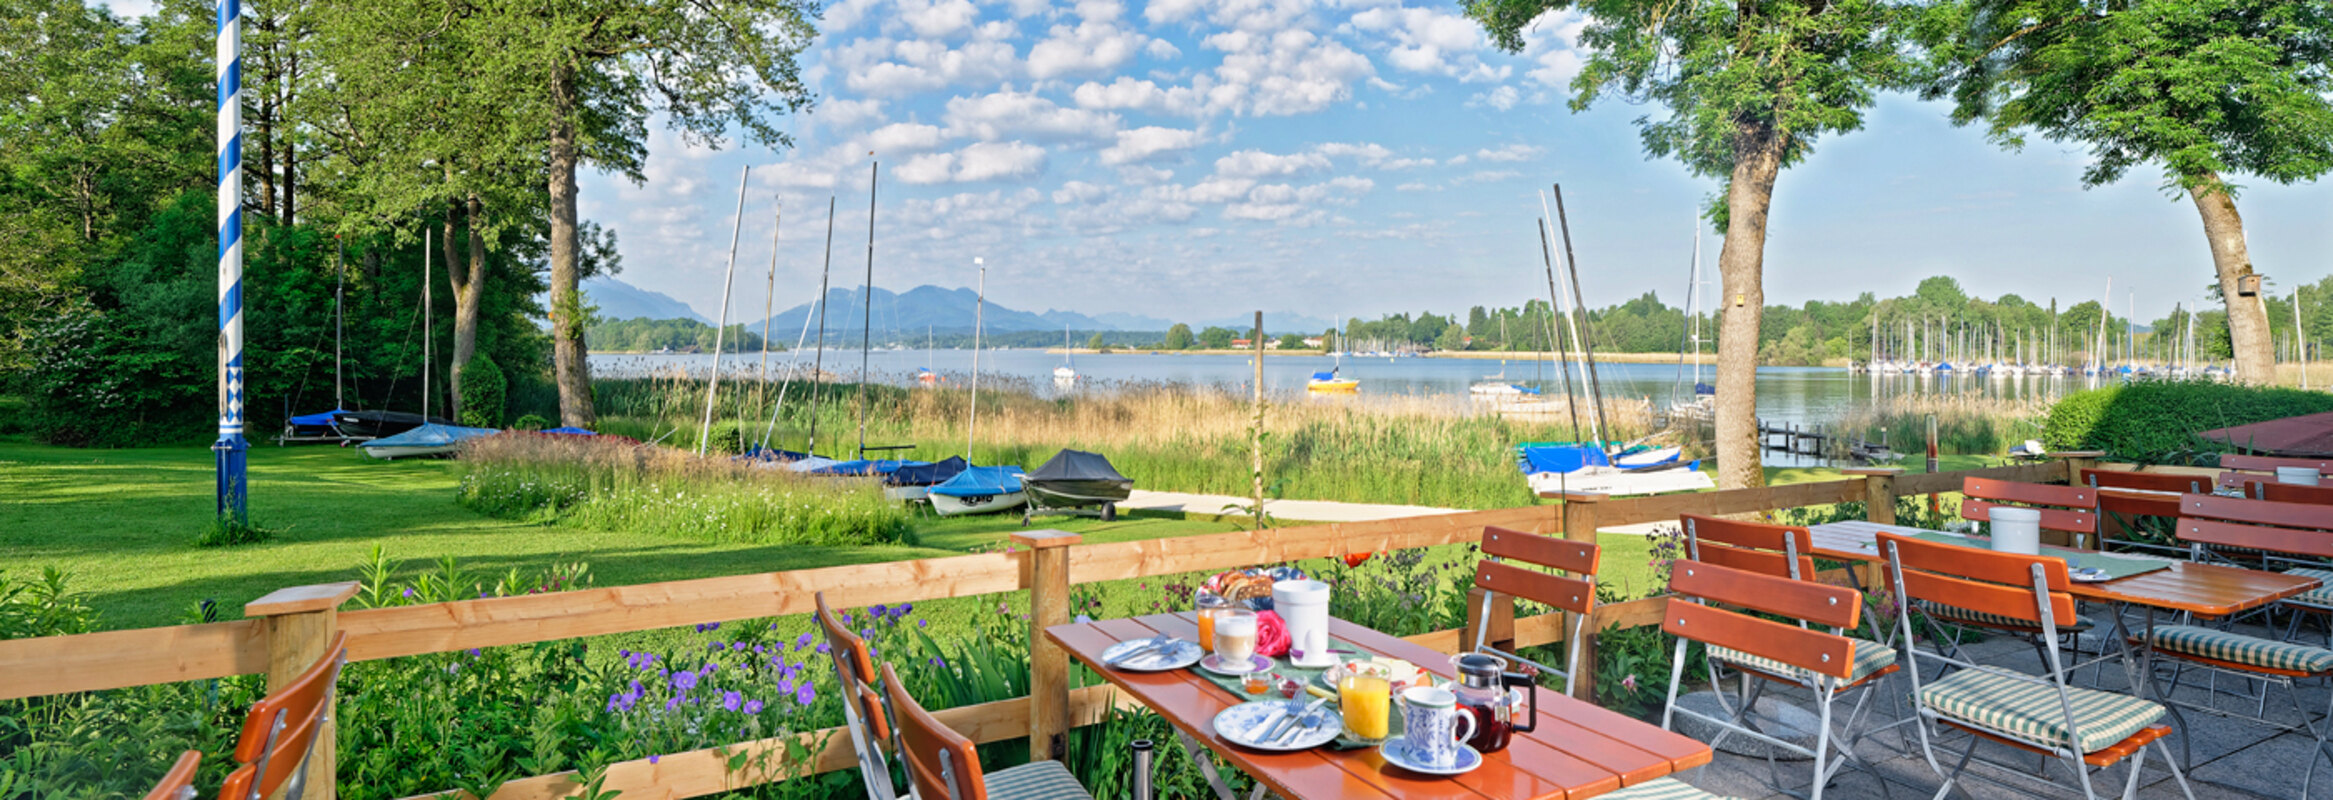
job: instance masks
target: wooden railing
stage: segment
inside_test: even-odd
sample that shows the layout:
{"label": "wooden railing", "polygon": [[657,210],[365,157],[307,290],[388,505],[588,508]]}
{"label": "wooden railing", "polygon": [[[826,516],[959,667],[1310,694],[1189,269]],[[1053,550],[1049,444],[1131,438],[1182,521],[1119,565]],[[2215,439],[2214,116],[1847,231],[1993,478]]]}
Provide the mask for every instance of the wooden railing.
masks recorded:
{"label": "wooden railing", "polygon": [[[937,717],[979,743],[1029,736],[1034,757],[1053,756],[1066,729],[1099,722],[1116,701],[1103,685],[1071,691],[1065,657],[1040,634],[1046,620],[1067,620],[1071,585],[1474,542],[1487,525],[1593,541],[1598,528],[1676,519],[1680,513],[1732,514],[1865,501],[1874,520],[1891,521],[1897,495],[1956,492],[1967,476],[2058,483],[2095,464],[2096,453],[2067,453],[2050,462],[1911,476],[1894,469],[1852,470],[1848,480],[1620,500],[1573,494],[1552,505],[1103,544],[1083,544],[1071,533],[1031,532],[1018,535],[1016,551],[654,583],[342,612],[338,607],[357,590],[353,582],[286,588],[246,604],[244,620],[0,642],[0,700],[263,673],[278,682],[308,664],[334,631],[347,632],[349,659],[359,661],[641,631],[730,620],[809,613],[814,592],[823,591],[838,608],[1029,590],[1032,613],[1032,696],[943,710]],[[785,746],[790,739],[816,748],[810,763],[794,771],[823,772],[853,767],[847,736],[829,729],[609,765],[602,788],[634,797],[699,797],[767,779],[728,771],[726,755]],[[1554,643],[1566,628],[1561,613],[1515,618],[1510,605],[1477,620],[1472,601],[1466,628],[1412,635],[1408,640],[1453,653],[1484,624],[1491,640],[1515,647]],[[489,800],[531,800],[573,796],[580,788],[571,772],[506,782]],[[1591,631],[1657,623],[1658,597],[1600,607],[1590,618]],[[309,787],[335,787],[333,759],[312,759]]]}

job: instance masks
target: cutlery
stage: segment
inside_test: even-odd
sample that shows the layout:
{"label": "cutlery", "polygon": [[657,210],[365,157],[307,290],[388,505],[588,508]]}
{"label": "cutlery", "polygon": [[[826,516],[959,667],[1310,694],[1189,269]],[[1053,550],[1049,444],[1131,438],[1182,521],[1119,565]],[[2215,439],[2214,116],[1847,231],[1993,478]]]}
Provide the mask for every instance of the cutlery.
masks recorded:
{"label": "cutlery", "polygon": [[1278,727],[1274,728],[1258,741],[1269,742],[1275,744],[1285,738],[1285,734],[1295,728],[1300,718],[1307,715],[1314,715],[1327,701],[1326,697],[1315,700],[1300,711],[1285,718]]}
{"label": "cutlery", "polygon": [[1153,638],[1148,643],[1121,654],[1115,658],[1105,662],[1108,667],[1121,667],[1139,657],[1146,657],[1173,643],[1173,638],[1165,633]]}
{"label": "cutlery", "polygon": [[1268,717],[1250,728],[1242,737],[1248,742],[1259,743],[1267,741],[1267,737],[1260,735],[1268,729],[1272,728],[1285,718],[1293,718],[1289,710],[1293,703],[1272,703],[1273,711],[1278,712],[1278,716]]}
{"label": "cutlery", "polygon": [[1291,726],[1289,731],[1282,736],[1280,740],[1276,740],[1276,744],[1284,745],[1297,739],[1319,728],[1325,720],[1319,710],[1327,700],[1323,699],[1312,704],[1301,718],[1300,724]]}

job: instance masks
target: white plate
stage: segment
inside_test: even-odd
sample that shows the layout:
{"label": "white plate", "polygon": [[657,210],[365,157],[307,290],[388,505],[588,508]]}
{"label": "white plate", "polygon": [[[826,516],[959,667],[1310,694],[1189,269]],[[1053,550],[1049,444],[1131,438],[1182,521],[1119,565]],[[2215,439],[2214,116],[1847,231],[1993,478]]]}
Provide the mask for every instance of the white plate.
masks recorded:
{"label": "white plate", "polygon": [[1112,668],[1126,671],[1141,672],[1161,671],[1184,668],[1198,662],[1204,653],[1195,642],[1177,639],[1171,641],[1159,650],[1147,655],[1137,656],[1127,663],[1121,664],[1114,663],[1117,656],[1148,646],[1154,640],[1145,638],[1117,643],[1106,649],[1102,654],[1103,663]]}
{"label": "white plate", "polygon": [[1308,703],[1301,700],[1270,700],[1244,703],[1227,708],[1214,717],[1213,727],[1217,734],[1226,741],[1248,748],[1269,751],[1298,751],[1320,746],[1335,740],[1341,731],[1342,721],[1337,712],[1325,706],[1315,712],[1321,716],[1319,726],[1305,730],[1300,722],[1293,738],[1283,732],[1281,744],[1259,743],[1247,737],[1260,726],[1267,732],[1293,715],[1300,714]]}
{"label": "white plate", "polygon": [[1450,767],[1437,767],[1420,764],[1410,757],[1404,740],[1396,738],[1388,741],[1380,747],[1380,753],[1388,763],[1413,772],[1431,775],[1460,775],[1478,768],[1483,764],[1483,755],[1469,745],[1460,742],[1457,762]]}
{"label": "white plate", "polygon": [[2080,583],[2093,583],[2109,581],[2115,579],[2112,574],[2101,569],[2089,568],[2074,568],[2069,570],[2069,580]]}
{"label": "white plate", "polygon": [[1242,675],[1269,670],[1272,665],[1271,659],[1259,655],[1251,656],[1247,665],[1225,664],[1219,654],[1210,654],[1196,662],[1200,668],[1220,675]]}

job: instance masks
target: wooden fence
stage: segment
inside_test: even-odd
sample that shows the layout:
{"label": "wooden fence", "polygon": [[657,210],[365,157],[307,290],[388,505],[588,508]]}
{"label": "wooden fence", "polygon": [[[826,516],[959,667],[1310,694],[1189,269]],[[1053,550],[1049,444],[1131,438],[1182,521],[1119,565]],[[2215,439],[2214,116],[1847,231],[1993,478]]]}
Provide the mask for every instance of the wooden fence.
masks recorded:
{"label": "wooden fence", "polygon": [[[1018,533],[1016,551],[722,577],[343,612],[338,608],[358,590],[355,582],[284,588],[245,605],[246,620],[0,642],[0,700],[263,673],[271,683],[290,678],[317,658],[334,631],[348,633],[349,659],[361,661],[812,612],[814,592],[823,591],[838,608],[1019,591],[1031,592],[1031,696],[939,711],[936,716],[978,743],[1028,736],[1034,757],[1054,755],[1067,729],[1097,723],[1118,702],[1106,685],[1070,690],[1066,656],[1040,633],[1045,624],[1067,621],[1070,585],[1474,542],[1489,525],[1592,541],[1599,528],[1677,519],[1680,513],[1731,514],[1864,501],[1874,521],[1892,522],[1896,496],[1958,491],[1965,477],[2060,483],[2096,464],[2097,453],[2056,453],[2053,461],[1935,474],[1906,474],[1891,468],[1849,470],[1849,480],[1619,500],[1573,494],[1552,505],[1103,544],[1082,544],[1075,535],[1048,531]],[[631,798],[685,798],[717,793],[769,779],[726,769],[729,754],[767,751],[789,743],[780,737],[609,765],[603,787]],[[1479,625],[1510,648],[1560,641],[1562,613],[1515,618],[1511,605],[1476,620],[1472,602],[1466,628],[1412,635],[1408,640],[1454,653]],[[572,771],[510,781],[487,800],[543,800],[573,796],[581,790]],[[855,765],[846,735],[830,728],[791,737],[816,748],[808,772],[838,771]],[[1590,618],[1590,630],[1657,624],[1658,597],[1599,607]],[[308,771],[311,789],[336,786],[329,728]]]}

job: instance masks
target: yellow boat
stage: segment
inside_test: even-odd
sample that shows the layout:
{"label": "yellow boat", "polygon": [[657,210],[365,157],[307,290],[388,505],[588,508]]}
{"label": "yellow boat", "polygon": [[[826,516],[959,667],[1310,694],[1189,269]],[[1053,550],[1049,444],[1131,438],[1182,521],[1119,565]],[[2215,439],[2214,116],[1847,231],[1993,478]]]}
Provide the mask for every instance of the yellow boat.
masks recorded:
{"label": "yellow boat", "polygon": [[1342,378],[1333,372],[1315,372],[1307,385],[1307,391],[1315,393],[1358,393],[1358,380]]}

